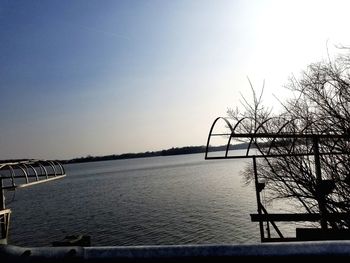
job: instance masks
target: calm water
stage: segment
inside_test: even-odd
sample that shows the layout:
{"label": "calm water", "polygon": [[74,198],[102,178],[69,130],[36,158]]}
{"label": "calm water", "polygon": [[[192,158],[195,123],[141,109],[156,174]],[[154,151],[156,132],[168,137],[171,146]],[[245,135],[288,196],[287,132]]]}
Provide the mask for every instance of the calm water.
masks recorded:
{"label": "calm water", "polygon": [[8,206],[13,210],[9,243],[24,246],[49,246],[52,241],[59,240],[70,234],[86,234],[91,236],[93,245],[99,246],[112,245],[205,244],[230,243],[252,243],[259,242],[258,224],[250,222],[249,214],[256,212],[255,193],[252,186],[244,186],[240,173],[246,162],[239,160],[205,161],[203,154],[186,155],[111,161],[66,165],[67,177],[61,180],[17,190],[14,197],[11,191],[7,196]]}

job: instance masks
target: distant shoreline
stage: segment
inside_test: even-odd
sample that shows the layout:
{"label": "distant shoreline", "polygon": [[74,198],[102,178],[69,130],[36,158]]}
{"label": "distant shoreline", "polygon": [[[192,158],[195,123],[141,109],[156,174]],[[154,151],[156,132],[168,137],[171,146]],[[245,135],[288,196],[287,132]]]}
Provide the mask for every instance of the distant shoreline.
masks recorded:
{"label": "distant shoreline", "polygon": [[[57,160],[61,163],[64,164],[79,163],[92,162],[114,160],[118,160],[151,157],[168,156],[189,154],[204,153],[206,150],[206,146],[186,146],[184,147],[175,147],[163,150],[157,151],[151,151],[136,153],[125,153],[117,155],[115,154],[111,155],[99,156],[93,156],[89,155],[85,157],[79,157],[71,159],[65,160]],[[240,143],[242,144],[231,145],[229,150],[247,149],[249,143]],[[226,151],[226,145],[221,146],[211,146],[210,151]],[[0,164],[2,163],[24,161],[29,159],[8,159],[6,160],[0,160]]]}
{"label": "distant shoreline", "polygon": [[[117,160],[130,159],[150,157],[168,156],[179,155],[189,154],[204,153],[206,150],[206,146],[186,146],[184,147],[175,147],[164,150],[156,151],[151,151],[136,153],[126,153],[118,155],[93,156],[80,157],[68,160],[59,160],[63,164],[78,163],[93,162],[100,161]],[[248,143],[243,143],[230,146],[230,150],[235,149],[245,149],[248,147]],[[222,146],[211,146],[210,149],[212,151],[226,151],[226,145]]]}

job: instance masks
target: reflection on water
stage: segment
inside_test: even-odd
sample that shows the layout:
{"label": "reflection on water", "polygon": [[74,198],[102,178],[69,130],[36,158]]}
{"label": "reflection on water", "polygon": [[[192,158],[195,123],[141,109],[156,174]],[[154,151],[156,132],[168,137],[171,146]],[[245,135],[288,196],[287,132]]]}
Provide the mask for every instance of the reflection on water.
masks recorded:
{"label": "reflection on water", "polygon": [[[67,177],[62,180],[18,190],[9,206],[13,210],[9,244],[28,246],[44,246],[69,234],[82,234],[91,235],[93,245],[101,246],[106,245],[208,244],[227,243],[246,243],[259,242],[258,224],[250,222],[249,213],[256,213],[255,193],[252,186],[244,187],[239,173],[247,161],[237,160],[204,161],[204,154],[187,155],[123,160],[66,165]],[[7,201],[11,201],[13,195],[9,192]]]}

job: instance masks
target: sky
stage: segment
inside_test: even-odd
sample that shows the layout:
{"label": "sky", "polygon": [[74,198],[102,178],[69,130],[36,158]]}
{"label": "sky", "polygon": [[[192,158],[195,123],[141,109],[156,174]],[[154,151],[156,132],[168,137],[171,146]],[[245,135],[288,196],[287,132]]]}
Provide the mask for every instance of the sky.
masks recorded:
{"label": "sky", "polygon": [[265,104],[279,108],[274,96],[283,99],[286,93],[284,86],[292,74],[297,76],[308,64],[336,54],[336,45],[350,45],[350,37],[348,33],[350,1],[248,0],[171,0],[128,1],[86,0],[32,1],[0,0],[0,159],[19,158],[63,159],[90,155],[94,156],[159,150],[190,145],[204,145],[212,122],[218,116],[225,116],[228,108],[234,108],[240,105],[240,95],[250,97],[249,77],[256,89],[260,89],[265,79]]}

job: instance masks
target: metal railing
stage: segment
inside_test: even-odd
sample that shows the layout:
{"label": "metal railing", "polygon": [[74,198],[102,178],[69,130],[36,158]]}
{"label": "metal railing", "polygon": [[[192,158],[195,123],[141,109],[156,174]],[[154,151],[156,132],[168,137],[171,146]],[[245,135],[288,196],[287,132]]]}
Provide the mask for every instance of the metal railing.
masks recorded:
{"label": "metal railing", "polygon": [[60,179],[66,176],[64,168],[59,162],[50,160],[24,160],[26,161],[12,162],[0,163],[0,233],[0,244],[6,244],[9,232],[10,219],[11,209],[6,209],[5,198],[5,191],[13,191],[17,189],[43,183],[54,180]]}
{"label": "metal railing", "polygon": [[[329,222],[343,220],[350,220],[350,213],[336,213],[332,214],[328,213],[325,204],[325,194],[318,194],[317,198],[319,213],[295,214],[269,214],[261,200],[261,193],[265,187],[265,183],[259,180],[257,164],[257,159],[263,159],[268,163],[270,158],[277,158],[312,156],[314,160],[314,169],[316,177],[317,189],[321,189],[325,186],[332,186],[331,181],[322,179],[320,157],[334,155],[349,155],[350,152],[343,148],[342,143],[349,143],[350,139],[350,133],[328,129],[313,128],[314,122],[304,126],[300,125],[300,120],[288,120],[272,118],[267,119],[260,123],[255,122],[255,120],[247,118],[243,118],[237,121],[234,126],[227,118],[219,117],[213,122],[208,136],[205,155],[205,160],[230,159],[244,159],[248,158],[252,160],[257,204],[257,210],[258,214],[251,214],[252,221],[259,222],[260,233],[262,242],[273,241],[294,241],[298,238],[285,238],[277,226],[275,221],[311,221],[319,221],[323,235],[314,234],[324,239],[335,237],[327,230]],[[224,153],[220,155],[210,155],[211,141],[215,137],[226,138],[226,145]],[[233,142],[240,143],[244,142],[247,146],[244,154],[230,155],[230,151],[235,150],[235,144]],[[214,129],[221,120],[227,132],[214,132]],[[270,223],[278,235],[278,238],[271,238],[270,229]],[[342,239],[346,238],[350,240],[350,231],[346,236],[342,235]],[[280,144],[284,146],[283,151],[279,150]],[[264,222],[266,225],[267,237],[265,234]],[[302,229],[297,233],[304,233]],[[300,198],[299,202],[304,202]]]}

